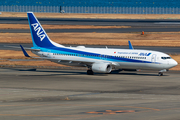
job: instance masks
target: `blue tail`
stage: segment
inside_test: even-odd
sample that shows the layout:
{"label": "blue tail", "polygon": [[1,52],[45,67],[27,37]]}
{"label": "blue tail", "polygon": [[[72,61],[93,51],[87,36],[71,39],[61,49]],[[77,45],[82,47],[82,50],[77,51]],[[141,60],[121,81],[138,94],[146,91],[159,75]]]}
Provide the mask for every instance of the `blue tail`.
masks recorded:
{"label": "blue tail", "polygon": [[50,40],[50,39],[41,25],[33,13],[34,12],[29,12],[27,13],[30,29],[31,35],[33,43],[33,47],[40,47],[49,48],[57,46],[63,46],[61,45],[56,43]]}

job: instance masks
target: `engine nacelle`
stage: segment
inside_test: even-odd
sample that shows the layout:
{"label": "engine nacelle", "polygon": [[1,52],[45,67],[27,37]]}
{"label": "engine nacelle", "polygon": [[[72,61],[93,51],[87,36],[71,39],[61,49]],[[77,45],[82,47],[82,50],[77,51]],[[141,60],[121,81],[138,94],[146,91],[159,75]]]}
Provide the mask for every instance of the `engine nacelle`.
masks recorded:
{"label": "engine nacelle", "polygon": [[110,63],[94,63],[92,66],[92,70],[93,72],[104,73],[110,73],[112,71],[112,67]]}

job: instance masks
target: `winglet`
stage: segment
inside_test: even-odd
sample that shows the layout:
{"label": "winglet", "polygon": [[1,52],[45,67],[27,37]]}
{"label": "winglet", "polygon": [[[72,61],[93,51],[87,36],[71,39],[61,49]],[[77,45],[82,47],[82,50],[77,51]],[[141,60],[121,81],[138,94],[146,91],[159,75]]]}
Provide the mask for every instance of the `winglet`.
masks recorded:
{"label": "winglet", "polygon": [[30,57],[23,47],[20,45],[21,48],[23,52],[26,57]]}
{"label": "winglet", "polygon": [[130,41],[128,41],[129,47],[129,49],[134,49]]}

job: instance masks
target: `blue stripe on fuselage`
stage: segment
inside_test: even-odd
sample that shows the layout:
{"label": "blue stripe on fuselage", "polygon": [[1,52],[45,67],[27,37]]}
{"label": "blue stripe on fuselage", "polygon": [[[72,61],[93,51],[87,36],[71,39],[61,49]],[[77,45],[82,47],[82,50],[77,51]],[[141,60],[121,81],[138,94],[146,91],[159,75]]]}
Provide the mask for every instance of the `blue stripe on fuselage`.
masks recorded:
{"label": "blue stripe on fuselage", "polygon": [[[129,62],[144,63],[154,63],[154,62],[145,61],[132,59],[126,58],[117,57],[113,56],[109,57],[107,57],[111,55],[108,55],[100,54],[88,52],[77,50],[70,49],[66,48],[58,47],[53,47],[51,48],[40,48],[42,51],[43,52],[60,53],[58,54],[78,54],[83,56],[79,56],[78,57],[90,58],[93,59],[103,60],[115,62]],[[99,57],[94,57],[94,56],[98,56]],[[160,63],[155,63],[157,64],[158,64]],[[86,55],[84,56],[82,55]]]}

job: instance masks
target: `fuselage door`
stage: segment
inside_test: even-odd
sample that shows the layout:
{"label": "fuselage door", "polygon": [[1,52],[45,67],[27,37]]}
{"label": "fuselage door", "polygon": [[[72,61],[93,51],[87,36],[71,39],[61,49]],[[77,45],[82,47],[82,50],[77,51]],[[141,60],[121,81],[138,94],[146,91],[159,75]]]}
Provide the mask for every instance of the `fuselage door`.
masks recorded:
{"label": "fuselage door", "polygon": [[47,53],[47,57],[50,57],[51,54],[51,50],[48,50]]}
{"label": "fuselage door", "polygon": [[156,62],[156,54],[153,54],[151,58],[151,62]]}

